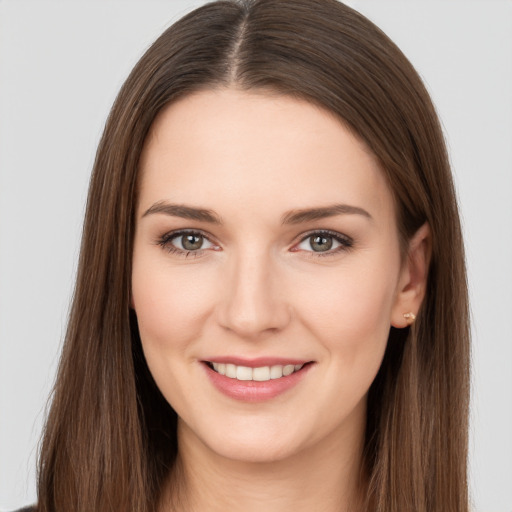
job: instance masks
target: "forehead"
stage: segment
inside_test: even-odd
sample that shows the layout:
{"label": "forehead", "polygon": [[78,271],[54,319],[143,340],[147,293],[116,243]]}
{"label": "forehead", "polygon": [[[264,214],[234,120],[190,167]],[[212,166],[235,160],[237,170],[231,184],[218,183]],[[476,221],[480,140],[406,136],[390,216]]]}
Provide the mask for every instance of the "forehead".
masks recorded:
{"label": "forehead", "polygon": [[392,199],[384,176],[376,159],[363,142],[354,136],[335,115],[306,101],[277,94],[246,92],[229,88],[196,92],[166,107],[157,117],[145,144],[140,165],[140,207],[144,208],[159,200],[190,202],[213,208],[238,206],[244,210],[254,205],[283,210],[300,207],[317,206],[319,202],[330,204],[342,202],[363,203],[375,210],[392,208]]}

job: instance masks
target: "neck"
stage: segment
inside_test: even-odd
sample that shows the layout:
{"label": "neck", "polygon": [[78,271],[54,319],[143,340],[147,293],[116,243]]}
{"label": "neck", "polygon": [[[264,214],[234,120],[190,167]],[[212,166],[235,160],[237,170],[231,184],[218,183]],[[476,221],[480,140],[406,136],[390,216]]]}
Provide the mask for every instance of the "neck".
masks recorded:
{"label": "neck", "polygon": [[228,510],[232,512],[281,512],[285,511],[302,512],[318,511],[327,512],[354,512],[361,509],[361,466],[364,429],[358,429],[358,435],[344,436],[335,433],[318,444],[307,448],[285,459],[266,462],[251,462],[229,459],[213,452],[192,433],[180,419],[178,427],[179,451],[177,462],[170,479],[171,483],[163,497],[162,510],[181,512],[224,512]]}

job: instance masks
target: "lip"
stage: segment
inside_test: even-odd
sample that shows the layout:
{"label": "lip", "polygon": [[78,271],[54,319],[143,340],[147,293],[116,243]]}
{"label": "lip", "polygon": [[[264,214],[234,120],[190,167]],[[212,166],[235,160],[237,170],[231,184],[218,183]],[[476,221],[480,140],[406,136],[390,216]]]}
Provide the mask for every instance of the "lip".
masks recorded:
{"label": "lip", "polygon": [[[227,357],[225,358],[214,358],[202,361],[201,364],[208,378],[215,388],[227,397],[240,401],[247,402],[260,402],[272,399],[292,389],[306,376],[313,365],[312,361],[307,361],[291,359],[273,358],[259,358],[250,360],[233,357]],[[206,361],[233,364],[243,366],[253,367],[293,364],[305,364],[300,370],[295,372],[290,375],[267,381],[241,381],[219,374],[208,365]]]}

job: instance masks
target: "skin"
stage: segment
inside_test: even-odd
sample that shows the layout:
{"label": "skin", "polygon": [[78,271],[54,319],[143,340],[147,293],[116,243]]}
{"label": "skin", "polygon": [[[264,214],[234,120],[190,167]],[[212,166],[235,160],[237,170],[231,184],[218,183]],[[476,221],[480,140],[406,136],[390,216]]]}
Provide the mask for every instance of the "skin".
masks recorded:
{"label": "skin", "polygon": [[[132,305],[137,315],[144,354],[158,387],[178,414],[179,463],[173,477],[178,483],[183,509],[218,511],[322,511],[357,510],[367,393],[381,363],[390,327],[406,327],[405,312],[417,312],[424,294],[429,247],[429,227],[424,225],[410,242],[407,257],[401,258],[393,198],[378,163],[370,151],[331,114],[304,101],[265,92],[244,92],[233,88],[197,92],[165,108],[155,121],[143,152],[133,260]],[[257,403],[235,400],[220,393],[207,379],[202,361],[226,354],[249,358],[264,356],[291,357],[314,362],[303,379],[293,388],[272,399]],[[368,214],[346,213],[290,224],[280,222],[291,211],[329,206],[340,203],[360,208]],[[220,225],[149,210],[164,202],[211,210],[222,221]],[[171,235],[174,231],[190,229],[205,235],[201,251],[178,252],[183,239]],[[308,236],[320,229],[338,233],[341,240],[326,252],[315,251]],[[162,510],[171,505],[164,497]]]}

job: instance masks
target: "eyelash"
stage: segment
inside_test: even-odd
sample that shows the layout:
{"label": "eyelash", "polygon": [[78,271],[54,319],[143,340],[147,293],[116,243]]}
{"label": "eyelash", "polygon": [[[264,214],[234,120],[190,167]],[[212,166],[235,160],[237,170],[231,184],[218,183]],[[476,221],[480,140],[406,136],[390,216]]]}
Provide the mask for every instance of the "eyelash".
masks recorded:
{"label": "eyelash", "polygon": [[180,230],[167,233],[157,240],[157,244],[159,245],[170,254],[174,254],[178,256],[186,258],[190,256],[197,257],[203,254],[206,249],[190,250],[184,250],[174,246],[171,242],[179,237],[189,235],[201,237],[213,244],[209,237],[203,232],[196,230]]}
{"label": "eyelash", "polygon": [[[354,244],[354,240],[347,236],[337,232],[329,230],[314,230],[303,235],[298,243],[294,247],[298,246],[313,236],[322,236],[333,239],[340,244],[338,247],[323,252],[311,251],[304,251],[307,255],[307,257],[317,258],[318,257],[333,257],[341,252],[351,250]],[[291,248],[294,252],[298,252],[300,250]]]}
{"label": "eyelash", "polygon": [[[350,250],[353,246],[354,242],[350,237],[331,230],[314,230],[302,235],[300,240],[291,250],[294,252],[300,252],[296,247],[315,235],[330,238],[341,244],[334,249],[330,249],[324,252],[310,251],[302,251],[307,253],[307,257],[313,258],[334,256],[340,252]],[[201,237],[216,247],[215,245],[205,233],[197,230],[180,230],[167,233],[157,240],[157,244],[169,253],[186,258],[190,256],[195,257],[202,256],[207,249],[189,250],[181,249],[173,245],[172,241],[182,236],[190,235]]]}

